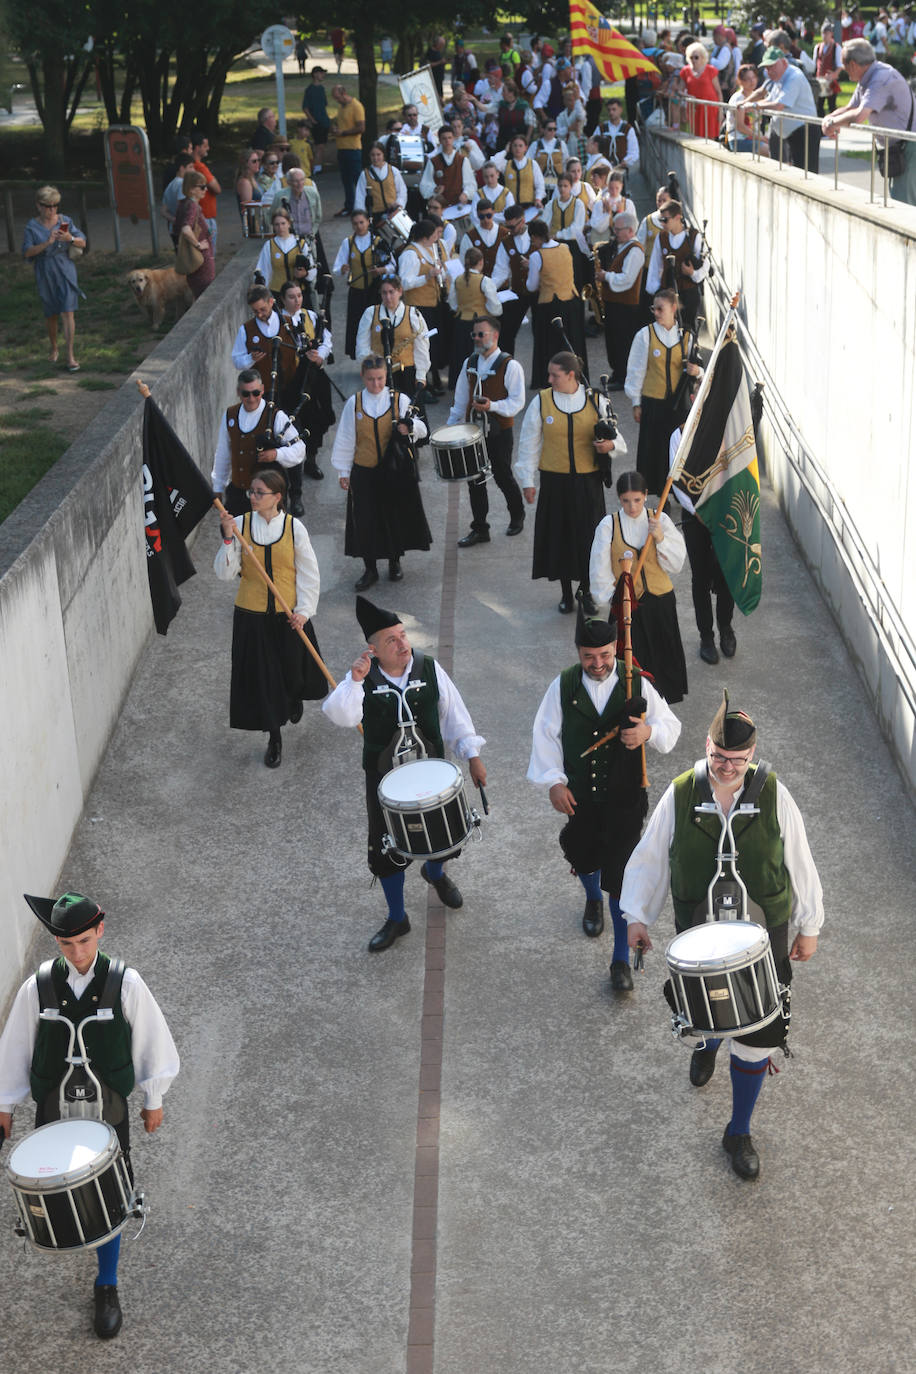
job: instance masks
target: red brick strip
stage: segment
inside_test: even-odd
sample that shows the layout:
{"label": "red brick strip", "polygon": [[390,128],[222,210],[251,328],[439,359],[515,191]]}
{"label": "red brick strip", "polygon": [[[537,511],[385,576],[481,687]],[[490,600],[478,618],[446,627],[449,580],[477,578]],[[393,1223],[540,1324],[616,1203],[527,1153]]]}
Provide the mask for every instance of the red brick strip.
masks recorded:
{"label": "red brick strip", "polygon": [[[439,1133],[444,1014],[446,935],[445,909],[430,886],[428,897],[416,1142],[412,1234],[411,1277],[406,1374],[433,1374],[434,1348],[439,1162]],[[453,672],[457,575],[460,484],[449,485],[437,658],[449,674]]]}

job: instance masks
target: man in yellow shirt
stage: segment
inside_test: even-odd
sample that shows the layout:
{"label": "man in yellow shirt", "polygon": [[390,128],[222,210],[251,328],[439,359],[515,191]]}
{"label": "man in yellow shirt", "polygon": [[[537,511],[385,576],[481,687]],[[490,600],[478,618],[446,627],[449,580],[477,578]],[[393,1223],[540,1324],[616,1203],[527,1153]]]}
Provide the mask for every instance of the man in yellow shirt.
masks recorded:
{"label": "man in yellow shirt", "polygon": [[330,93],[340,109],[334,123],[336,140],[338,165],[345,192],[345,206],[334,216],[340,218],[349,217],[353,211],[355,190],[362,168],[362,153],[361,138],[365,128],[365,109],[359,100],[349,95],[342,84],[336,84]]}

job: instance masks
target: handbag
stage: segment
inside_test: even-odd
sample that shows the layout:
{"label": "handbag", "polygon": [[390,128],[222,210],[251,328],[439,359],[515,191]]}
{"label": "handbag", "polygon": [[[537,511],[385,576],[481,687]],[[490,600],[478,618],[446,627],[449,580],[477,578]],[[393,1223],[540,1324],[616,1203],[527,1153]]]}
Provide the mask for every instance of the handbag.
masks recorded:
{"label": "handbag", "polygon": [[[182,232],[179,235],[175,261],[175,270],[177,274],[186,276],[192,274],[204,264],[204,254]],[[200,216],[195,221],[195,232]]]}
{"label": "handbag", "polygon": [[[885,173],[885,160],[887,164],[887,177],[892,180],[903,175],[905,169],[907,144],[905,140],[892,141],[888,140],[885,149],[876,149],[876,159],[879,171],[883,177]],[[911,107],[907,130],[911,131],[914,109],[914,98],[911,90]]]}

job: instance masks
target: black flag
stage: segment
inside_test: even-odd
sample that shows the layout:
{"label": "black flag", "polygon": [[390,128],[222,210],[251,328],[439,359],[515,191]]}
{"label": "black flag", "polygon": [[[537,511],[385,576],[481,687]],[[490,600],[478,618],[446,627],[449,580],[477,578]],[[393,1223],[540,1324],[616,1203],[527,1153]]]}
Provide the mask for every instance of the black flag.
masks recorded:
{"label": "black flag", "polygon": [[213,503],[213,494],[208,483],[153,400],[147,396],[143,419],[143,494],[148,577],[156,630],[163,636],[181,604],[178,586],[196,573],[185,545],[185,539],[201,520]]}

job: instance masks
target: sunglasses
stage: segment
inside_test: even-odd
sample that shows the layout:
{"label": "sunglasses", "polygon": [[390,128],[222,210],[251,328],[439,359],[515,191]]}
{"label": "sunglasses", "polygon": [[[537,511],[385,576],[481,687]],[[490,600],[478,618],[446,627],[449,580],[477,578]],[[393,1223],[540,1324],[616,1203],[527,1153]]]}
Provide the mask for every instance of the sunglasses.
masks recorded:
{"label": "sunglasses", "polygon": [[260,397],[263,393],[262,389],[240,389],[239,393],[242,398]]}
{"label": "sunglasses", "polygon": [[278,159],[269,159],[265,161],[264,165],[269,167],[278,165]]}
{"label": "sunglasses", "polygon": [[478,217],[480,220],[493,218],[493,212],[484,212],[482,211],[478,213]]}

